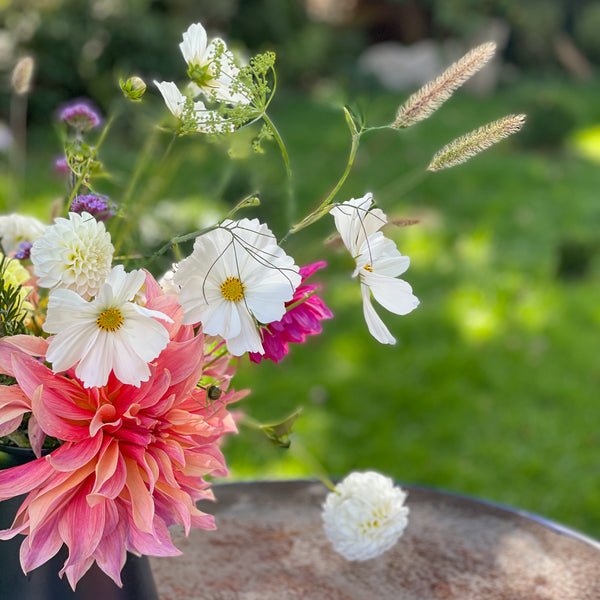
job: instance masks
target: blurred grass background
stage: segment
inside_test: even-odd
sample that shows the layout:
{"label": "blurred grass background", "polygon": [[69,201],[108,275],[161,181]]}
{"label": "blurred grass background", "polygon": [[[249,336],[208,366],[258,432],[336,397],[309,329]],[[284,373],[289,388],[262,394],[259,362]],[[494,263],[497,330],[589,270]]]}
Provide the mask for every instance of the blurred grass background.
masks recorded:
{"label": "blurred grass background", "polygon": [[[178,140],[167,162],[158,163],[169,136],[157,134],[132,205],[132,245],[158,246],[160,240],[214,218],[246,194],[260,189],[263,206],[247,215],[267,220],[279,237],[286,232],[290,215],[286,199],[293,195],[295,218],[303,217],[332,188],[345,166],[350,140],[340,106],[349,101],[365,112],[369,126],[388,123],[411,90],[391,94],[357,72],[356,61],[361,50],[377,39],[400,39],[408,44],[424,36],[468,42],[487,17],[502,18],[511,26],[511,39],[503,54],[506,68],[494,92],[483,97],[461,91],[430,119],[402,132],[382,131],[365,137],[353,172],[337,198],[341,201],[371,191],[390,218],[418,218],[419,224],[388,231],[412,262],[404,278],[411,283],[422,305],[405,318],[379,312],[399,342],[395,347],[381,346],[367,334],[358,283],[350,278],[353,265],[348,254],[322,242],[334,231],[331,218],[291,238],[285,248],[302,264],[326,259],[330,267],[316,274],[335,319],[324,322],[324,334],[294,348],[281,364],[241,362],[235,387],[253,389],[239,408],[261,422],[277,421],[302,406],[291,451],[276,448],[260,433],[244,425],[225,449],[233,478],[314,477],[313,457],[331,477],[341,477],[353,469],[377,469],[399,480],[473,495],[544,514],[600,538],[600,405],[598,401],[600,331],[600,203],[598,199],[600,136],[600,85],[593,65],[598,56],[597,40],[573,14],[568,2],[512,2],[473,3],[468,0],[370,3],[404,19],[391,31],[394,19],[377,20],[369,10],[339,24],[311,18],[300,1],[188,2],[56,2],[3,2],[4,32],[13,36],[13,62],[5,58],[5,82],[16,57],[30,51],[37,60],[36,84],[30,98],[27,167],[21,210],[47,218],[50,204],[64,193],[64,183],[52,173],[52,163],[61,150],[53,121],[57,105],[74,97],[91,97],[106,115],[121,111],[101,154],[111,176],[97,186],[119,202],[152,124],[166,112],[154,89],[139,107],[116,99],[116,75],[135,72],[147,78],[183,79],[185,69],[176,44],[189,23],[199,20],[220,30],[251,53],[268,48],[276,49],[282,84],[271,112],[287,144],[294,174],[289,192],[280,155],[272,143],[263,155],[251,155],[249,142],[257,130],[238,132],[229,145],[196,137]],[[529,114],[524,132],[453,170],[424,174],[431,156],[448,141],[491,120],[516,111]],[[570,34],[592,67],[587,76],[566,69],[548,43],[558,35]],[[1,155],[0,208],[12,210],[15,190],[7,154]],[[2,89],[3,118],[9,119],[10,87]],[[578,2],[579,13],[594,19],[593,2]],[[155,269],[167,268],[171,256]]]}

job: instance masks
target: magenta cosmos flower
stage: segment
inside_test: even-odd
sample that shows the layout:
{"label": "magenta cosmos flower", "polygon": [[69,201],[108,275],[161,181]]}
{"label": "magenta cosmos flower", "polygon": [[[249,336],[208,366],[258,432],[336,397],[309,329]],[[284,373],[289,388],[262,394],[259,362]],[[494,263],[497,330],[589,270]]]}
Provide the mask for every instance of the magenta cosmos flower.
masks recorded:
{"label": "magenta cosmos flower", "polygon": [[281,320],[270,323],[260,329],[264,355],[257,353],[249,352],[250,361],[258,363],[264,358],[278,363],[289,351],[289,342],[298,343],[304,343],[307,336],[317,334],[322,331],[320,320],[332,318],[333,314],[320,298],[314,293],[321,287],[315,284],[304,285],[305,281],[316,271],[326,266],[326,262],[318,262],[300,268],[299,272],[302,278],[301,283],[296,290],[292,299],[285,304],[287,310]]}
{"label": "magenta cosmos flower", "polygon": [[158,556],[182,554],[173,544],[167,527],[173,524],[214,530],[214,518],[196,509],[196,501],[213,497],[204,475],[226,476],[228,470],[218,444],[224,434],[237,430],[227,405],[245,394],[225,391],[217,400],[208,398],[205,389],[196,386],[204,375],[225,390],[232,375],[230,356],[207,344],[201,331],[196,334],[191,326],[181,326],[182,313],[175,295],[164,295],[152,277],[146,276],[146,306],[169,315],[175,322],[166,324],[171,341],[151,366],[151,377],[138,388],[120,383],[112,374],[106,386],[86,389],[72,371],[56,375],[35,357],[45,357],[46,341],[29,335],[0,339],[0,371],[17,379],[15,386],[0,386],[0,428],[3,436],[18,427],[22,415],[31,411],[30,436],[38,440],[40,433],[63,440],[63,444],[47,456],[0,472],[0,500],[28,493],[10,529],[0,531],[0,540],[24,534],[20,557],[22,568],[26,573],[52,558],[65,543],[69,553],[59,576],[66,574],[72,588],[94,562],[120,586],[120,572],[126,560],[126,552]]}

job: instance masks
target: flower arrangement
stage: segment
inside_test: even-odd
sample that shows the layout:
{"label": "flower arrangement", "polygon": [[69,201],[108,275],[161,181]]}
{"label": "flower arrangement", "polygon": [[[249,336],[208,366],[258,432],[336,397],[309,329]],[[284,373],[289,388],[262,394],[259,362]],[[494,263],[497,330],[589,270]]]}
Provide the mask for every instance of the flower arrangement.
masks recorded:
{"label": "flower arrangement", "polygon": [[[337,235],[354,260],[353,276],[359,280],[367,329],[378,342],[392,345],[396,341],[373,305],[372,299],[392,314],[407,315],[420,304],[409,283],[401,279],[411,261],[382,230],[391,224],[370,193],[341,202],[336,198],[351,169],[363,134],[382,128],[366,126],[355,114],[343,109],[352,139],[347,167],[326,198],[279,240],[259,218],[238,217],[238,212],[260,205],[256,194],[240,201],[228,214],[197,231],[178,233],[152,253],[124,251],[131,225],[129,192],[114,201],[99,192],[103,169],[98,152],[115,119],[104,120],[92,104],[78,101],[62,108],[58,117],[65,127],[64,154],[55,165],[68,181],[67,193],[45,222],[17,211],[0,216],[0,436],[5,444],[30,447],[37,458],[24,465],[0,471],[0,500],[27,494],[10,528],[0,532],[0,540],[24,534],[20,558],[24,572],[37,568],[66,544],[69,554],[59,576],[66,575],[73,588],[94,562],[119,585],[127,553],[161,556],[178,555],[167,528],[172,525],[215,529],[214,518],[197,510],[196,501],[213,497],[207,477],[228,475],[221,444],[225,435],[236,432],[236,416],[228,407],[247,394],[232,387],[237,359],[247,354],[251,362],[283,360],[293,345],[321,332],[321,322],[333,316],[308,278],[326,265],[318,255],[310,265],[298,266],[283,247],[289,236],[331,214]],[[291,169],[285,145],[267,111],[276,89],[274,53],[264,53],[241,65],[222,39],[210,39],[199,22],[184,32],[180,48],[187,67],[188,82],[183,90],[172,81],[153,82],[171,115],[172,142],[185,135],[228,137],[260,120],[264,123],[252,145],[258,152],[270,139],[278,144],[288,176]],[[323,509],[324,528],[335,549],[350,560],[368,560],[394,545],[408,522],[404,492],[381,474],[352,473],[329,493]],[[401,130],[429,116],[493,56],[494,44],[485,44],[473,50],[400,106],[395,120],[384,128]],[[457,165],[522,127],[523,115],[510,115],[451,142],[432,158],[430,171]],[[34,67],[29,58],[16,66],[13,79],[15,94],[27,94]],[[123,94],[134,103],[142,100],[147,86],[138,75],[120,81]],[[285,444],[291,421],[264,430],[275,440]],[[157,273],[157,259],[172,251],[172,269]],[[180,245],[194,240],[190,254],[182,257]],[[94,144],[89,140],[100,129]]]}

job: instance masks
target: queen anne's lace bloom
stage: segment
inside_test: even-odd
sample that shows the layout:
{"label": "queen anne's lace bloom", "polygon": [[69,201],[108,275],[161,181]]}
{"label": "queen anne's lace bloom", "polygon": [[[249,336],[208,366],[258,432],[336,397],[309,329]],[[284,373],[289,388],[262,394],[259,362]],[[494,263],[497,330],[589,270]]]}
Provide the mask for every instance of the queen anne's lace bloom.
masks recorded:
{"label": "queen anne's lace bloom", "polygon": [[228,351],[237,356],[250,352],[265,353],[256,324],[267,324],[281,319],[285,312],[285,303],[292,299],[295,290],[301,281],[298,265],[278,246],[275,237],[265,224],[260,224],[257,219],[243,219],[239,221],[225,220],[220,227],[196,238],[192,254],[176,266],[174,282],[181,287],[179,300],[184,309],[184,324],[202,323],[205,334],[221,336],[226,340]]}
{"label": "queen anne's lace bloom", "polygon": [[399,252],[394,242],[385,237],[379,229],[387,223],[387,216],[379,209],[369,210],[374,199],[370,193],[359,199],[352,199],[333,208],[330,212],[334,217],[336,227],[340,234],[344,243],[356,262],[356,267],[352,276],[359,277],[363,302],[363,313],[370,333],[381,343],[394,344],[396,341],[373,307],[371,301],[371,293],[384,308],[398,315],[408,314],[418,306],[419,300],[414,296],[410,285],[397,277],[407,270],[411,260]]}
{"label": "queen anne's lace bloom", "polygon": [[34,241],[31,251],[31,259],[34,266],[34,272],[38,277],[38,286],[54,289],[63,288],[72,290],[84,298],[89,298],[95,295],[110,272],[114,250],[110,236],[103,223],[97,221],[88,213],[84,212],[81,215],[69,212],[69,219],[57,218],[54,225],[47,228],[43,236]]}
{"label": "queen anne's lace bloom", "polygon": [[322,515],[325,533],[336,551],[349,560],[364,561],[378,556],[394,546],[402,534],[408,522],[409,509],[404,504],[407,495],[400,487],[394,486],[392,479],[375,472],[353,472],[335,487],[335,491],[328,494],[324,503]]}
{"label": "queen anne's lace bloom", "polygon": [[94,300],[88,302],[71,290],[63,289],[53,291],[49,297],[47,316],[43,328],[47,333],[56,334],[50,341],[46,357],[55,372],[61,372],[76,366],[75,373],[86,387],[105,386],[112,371],[121,383],[138,386],[150,377],[150,369],[148,363],[156,358],[168,343],[168,331],[156,318],[169,323],[170,318],[162,313],[137,305],[132,301],[144,283],[146,276],[142,270],[126,273],[120,264],[113,268]]}

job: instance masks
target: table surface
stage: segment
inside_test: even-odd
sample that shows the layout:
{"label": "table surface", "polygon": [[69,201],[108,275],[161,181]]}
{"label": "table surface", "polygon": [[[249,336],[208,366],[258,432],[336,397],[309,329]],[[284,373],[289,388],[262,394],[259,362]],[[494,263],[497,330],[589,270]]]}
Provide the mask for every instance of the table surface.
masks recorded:
{"label": "table surface", "polygon": [[152,569],[161,600],[273,600],[277,599],[342,600],[386,599],[409,600],[600,600],[600,544],[554,524],[483,502],[431,490],[408,487],[409,524],[403,536],[394,548],[378,558],[363,562],[348,562],[333,551],[322,530],[320,507],[328,490],[320,483],[309,481],[280,481],[225,484],[213,487],[218,502],[201,504],[200,508],[215,515],[218,529],[214,531],[193,530],[187,538],[181,528],[173,529],[173,539],[184,554],[180,557],[151,559]]}

